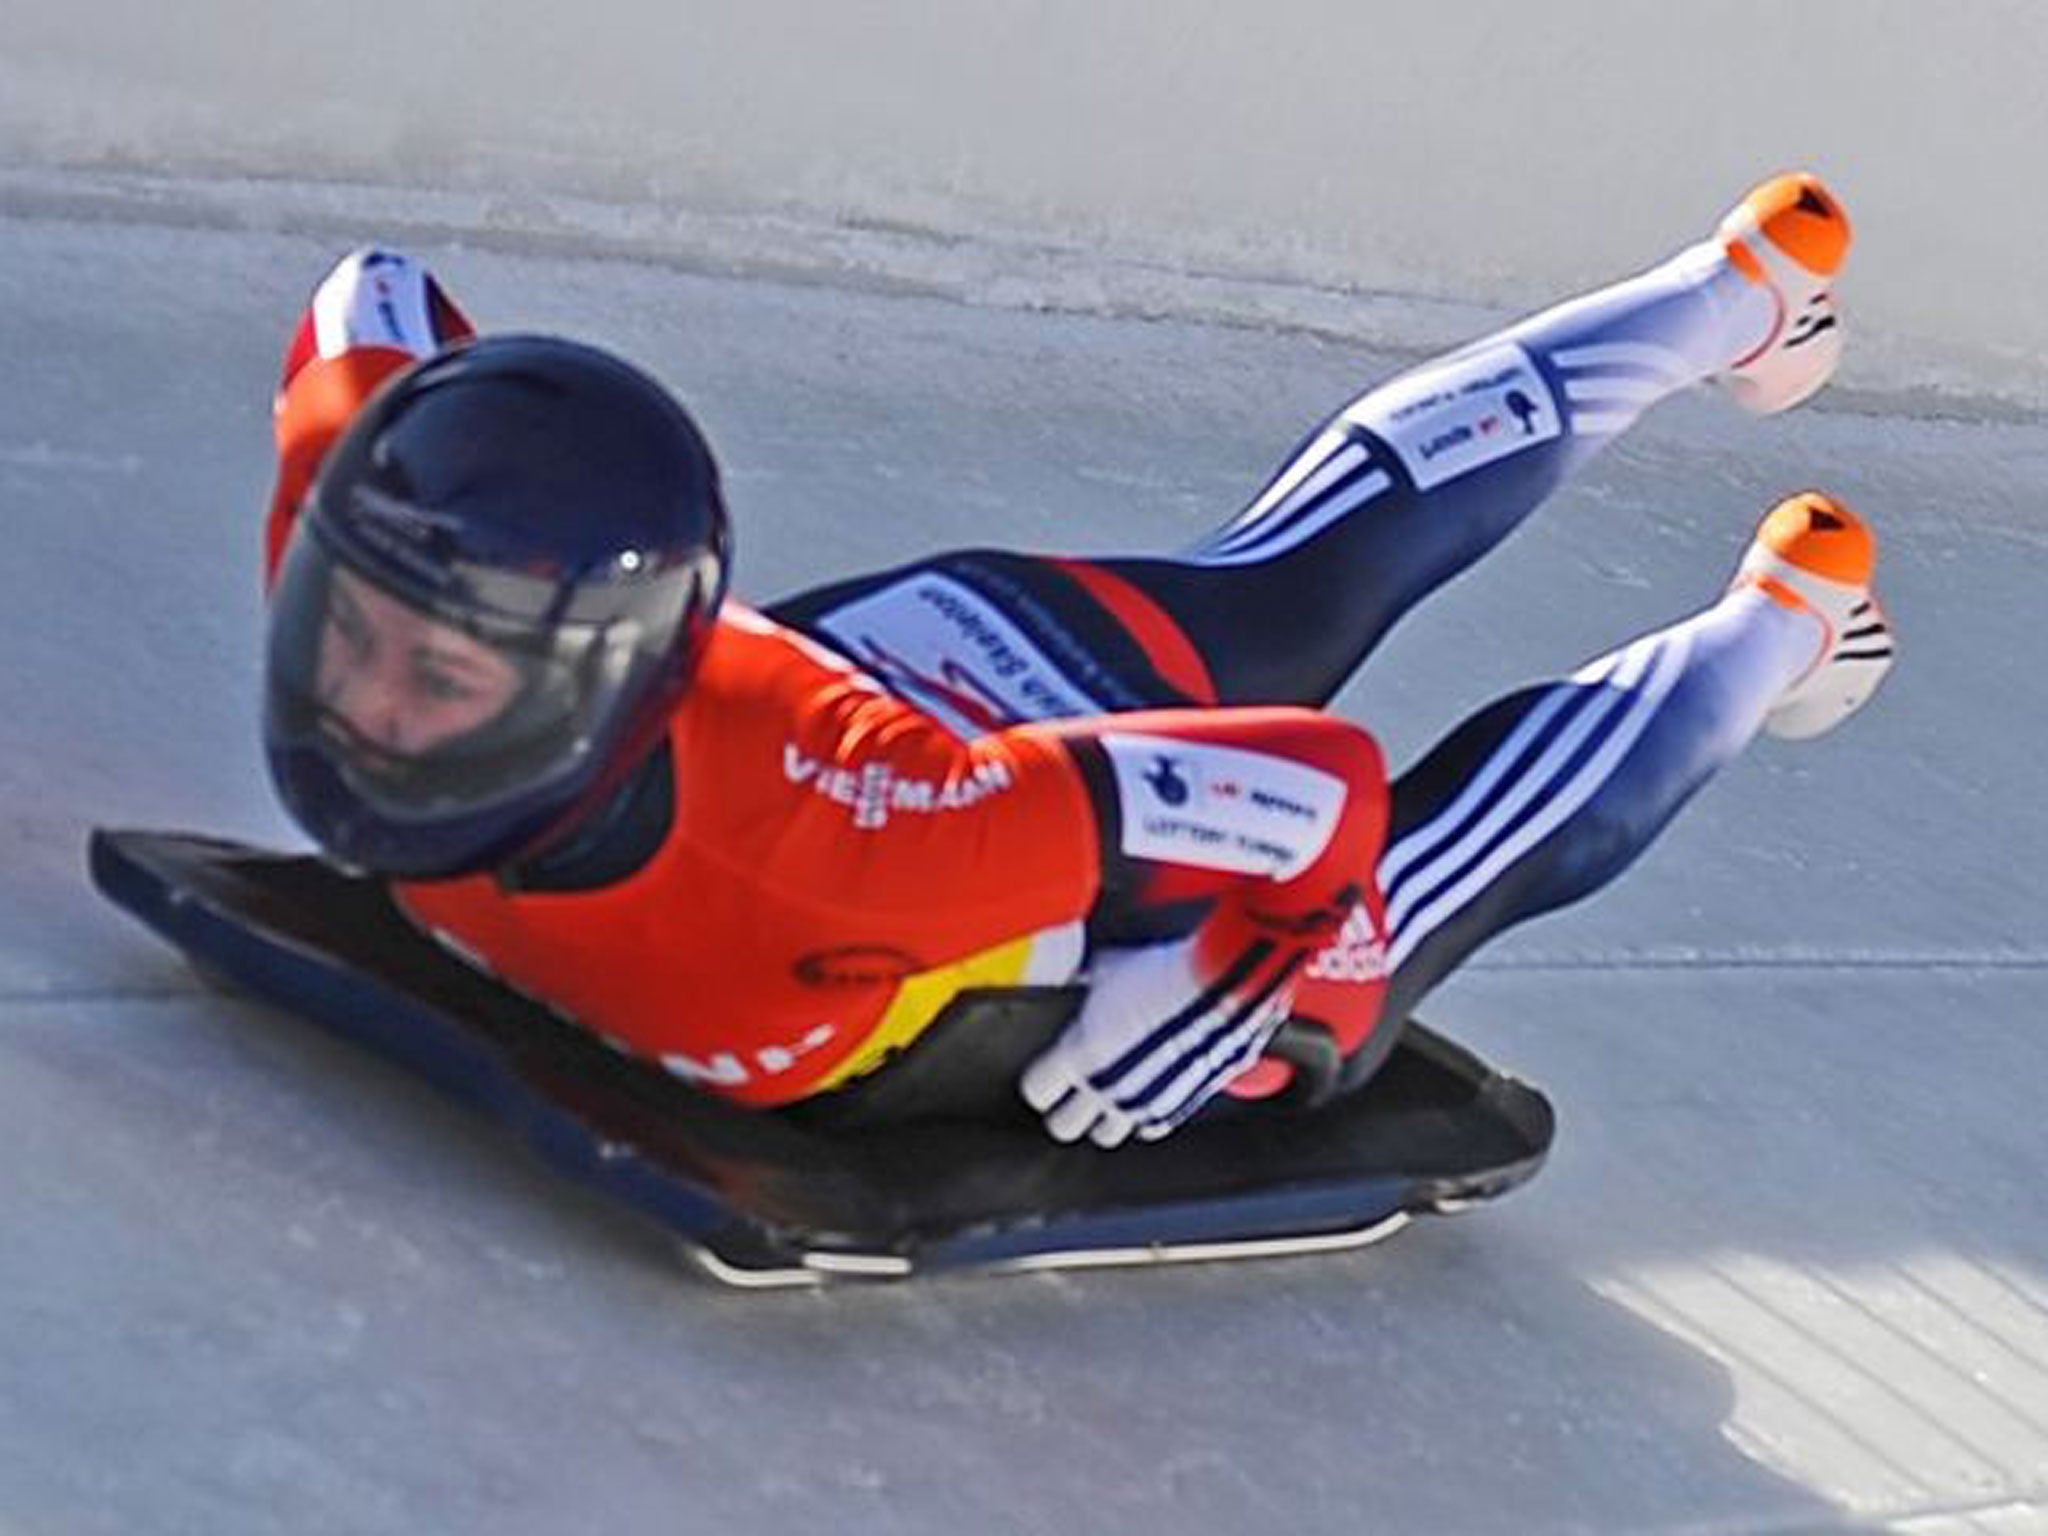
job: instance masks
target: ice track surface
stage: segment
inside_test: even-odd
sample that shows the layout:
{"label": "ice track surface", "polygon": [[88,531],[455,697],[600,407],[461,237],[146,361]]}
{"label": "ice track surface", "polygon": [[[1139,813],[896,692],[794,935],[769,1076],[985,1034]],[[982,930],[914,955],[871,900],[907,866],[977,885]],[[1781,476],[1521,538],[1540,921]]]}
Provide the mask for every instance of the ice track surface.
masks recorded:
{"label": "ice track surface", "polygon": [[[2041,792],[2048,681],[2037,614],[2048,575],[2048,427],[1822,408],[1759,424],[1706,397],[1667,405],[1492,558],[1404,625],[1344,707],[1377,726],[1400,762],[1489,695],[1687,610],[1716,591],[1762,506],[1792,488],[1826,486],[1875,519],[1904,656],[1885,697],[1834,739],[1756,748],[1617,889],[1502,943],[1423,1012],[1554,1096],[1562,1126],[1549,1171],[1503,1204],[1358,1254],[1265,1264],[738,1297],[690,1280],[651,1231],[553,1178],[416,1086],[275,1015],[213,995],[84,884],[84,833],[99,820],[283,839],[256,752],[257,545],[275,361],[298,303],[346,238],[16,215],[0,219],[0,609],[8,619],[0,699],[0,1533],[719,1532],[1767,1532],[1887,1528],[1928,1536],[2048,1531],[2048,816]],[[974,309],[917,297],[427,243],[422,249],[485,324],[565,330],[630,351],[692,403],[727,462],[749,596],[948,544],[986,542],[1095,551],[1175,546],[1234,509],[1314,418],[1405,360],[1298,335]]]}

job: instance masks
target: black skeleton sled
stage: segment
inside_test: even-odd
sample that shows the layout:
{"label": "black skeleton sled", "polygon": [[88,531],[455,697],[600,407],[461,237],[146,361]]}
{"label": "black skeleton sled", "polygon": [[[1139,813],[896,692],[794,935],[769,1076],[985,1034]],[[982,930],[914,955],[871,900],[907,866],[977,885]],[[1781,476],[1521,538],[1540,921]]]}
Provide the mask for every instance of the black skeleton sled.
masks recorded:
{"label": "black skeleton sled", "polygon": [[98,830],[90,838],[91,876],[101,892],[182,951],[199,971],[391,1060],[521,1138],[551,1166],[671,1229],[697,1268],[729,1284],[769,1286],[971,1269],[1034,1269],[1326,1251],[1360,1246],[1396,1231],[1415,1214],[1450,1212],[1507,1192],[1538,1171],[1554,1132],[1545,1097],[1410,1019],[1383,1066],[1364,1087],[1308,1111],[1252,1110],[1201,1118],[1166,1140],[1109,1150],[1054,1144],[1013,1094],[1016,1072],[1069,1018],[1081,994],[1071,987],[967,992],[887,1071],[794,1113],[743,1109],[618,1052],[461,962],[412,928],[377,884],[318,861],[180,833]]}

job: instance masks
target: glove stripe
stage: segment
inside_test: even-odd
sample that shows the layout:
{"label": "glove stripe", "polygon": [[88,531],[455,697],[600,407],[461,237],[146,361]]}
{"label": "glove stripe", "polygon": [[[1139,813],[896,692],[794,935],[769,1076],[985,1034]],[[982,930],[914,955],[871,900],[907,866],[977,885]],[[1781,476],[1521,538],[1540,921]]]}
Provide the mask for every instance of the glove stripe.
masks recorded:
{"label": "glove stripe", "polygon": [[1113,1061],[1089,1075],[1088,1080],[1093,1087],[1109,1092],[1115,1082],[1137,1069],[1150,1054],[1169,1042],[1189,1024],[1215,1008],[1243,983],[1271,954],[1275,947],[1273,941],[1261,939],[1251,944],[1239,958],[1189,1003],[1153,1029]]}
{"label": "glove stripe", "polygon": [[[1239,1016],[1209,1037],[1218,1050],[1215,1060],[1201,1047],[1175,1063],[1148,1089],[1137,1097],[1121,1101],[1132,1115],[1147,1124],[1170,1124],[1176,1115],[1192,1112],[1208,1102],[1215,1089],[1247,1061],[1246,1047],[1255,1045],[1263,1031],[1263,1020],[1255,1014],[1249,1019]],[[1158,1113],[1149,1112],[1155,1104],[1164,1105]]]}
{"label": "glove stripe", "polygon": [[[1287,982],[1306,957],[1306,950],[1296,950],[1259,989],[1200,1039],[1188,1045],[1164,1065],[1136,1093],[1117,1096],[1119,1104],[1136,1114],[1165,1095],[1177,1106],[1192,1098],[1197,1105],[1210,1095],[1203,1091],[1213,1081],[1226,1078],[1243,1062],[1243,1044],[1256,1040],[1274,1021],[1267,1017],[1274,996]],[[1220,1061],[1211,1064],[1210,1057],[1228,1046]]]}

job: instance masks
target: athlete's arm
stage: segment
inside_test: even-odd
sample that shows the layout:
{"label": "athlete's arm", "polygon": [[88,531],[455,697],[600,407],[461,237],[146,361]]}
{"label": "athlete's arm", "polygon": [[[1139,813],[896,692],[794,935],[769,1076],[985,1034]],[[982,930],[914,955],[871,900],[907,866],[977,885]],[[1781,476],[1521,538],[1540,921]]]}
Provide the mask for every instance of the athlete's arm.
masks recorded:
{"label": "athlete's arm", "polygon": [[471,324],[423,267],[394,251],[370,247],[345,256],[316,289],[287,349],[273,413],[279,470],[266,522],[265,582],[274,578],[299,507],[324,458],[365,400],[389,377],[413,363],[475,333]]}
{"label": "athlete's arm", "polygon": [[[1082,768],[1102,831],[1105,890],[1213,899],[1208,915],[1184,939],[1097,956],[1082,1012],[1025,1073],[1021,1090],[1056,1138],[1115,1146],[1133,1134],[1150,1140],[1167,1134],[1256,1062],[1302,991],[1310,958],[1329,948],[1355,912],[1372,910],[1371,871],[1385,836],[1387,795],[1383,755],[1366,732],[1332,716],[1302,709],[1260,708],[1131,714],[1054,727]],[[1349,1001],[1357,1016],[1325,1020],[1346,1049],[1372,1027],[1378,988],[1363,988]]]}

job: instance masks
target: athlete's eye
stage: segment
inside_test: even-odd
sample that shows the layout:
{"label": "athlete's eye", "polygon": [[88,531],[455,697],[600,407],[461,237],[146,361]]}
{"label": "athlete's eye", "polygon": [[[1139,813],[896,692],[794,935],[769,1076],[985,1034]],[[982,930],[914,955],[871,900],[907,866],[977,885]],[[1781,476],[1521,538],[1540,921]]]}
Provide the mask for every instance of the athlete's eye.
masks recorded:
{"label": "athlete's eye", "polygon": [[423,694],[436,702],[449,703],[467,702],[477,697],[477,690],[452,674],[430,665],[417,668],[415,672],[416,683]]}
{"label": "athlete's eye", "polygon": [[358,662],[367,661],[374,652],[375,637],[367,621],[352,605],[344,600],[334,604],[329,615],[331,627],[347,647],[353,660]]}

